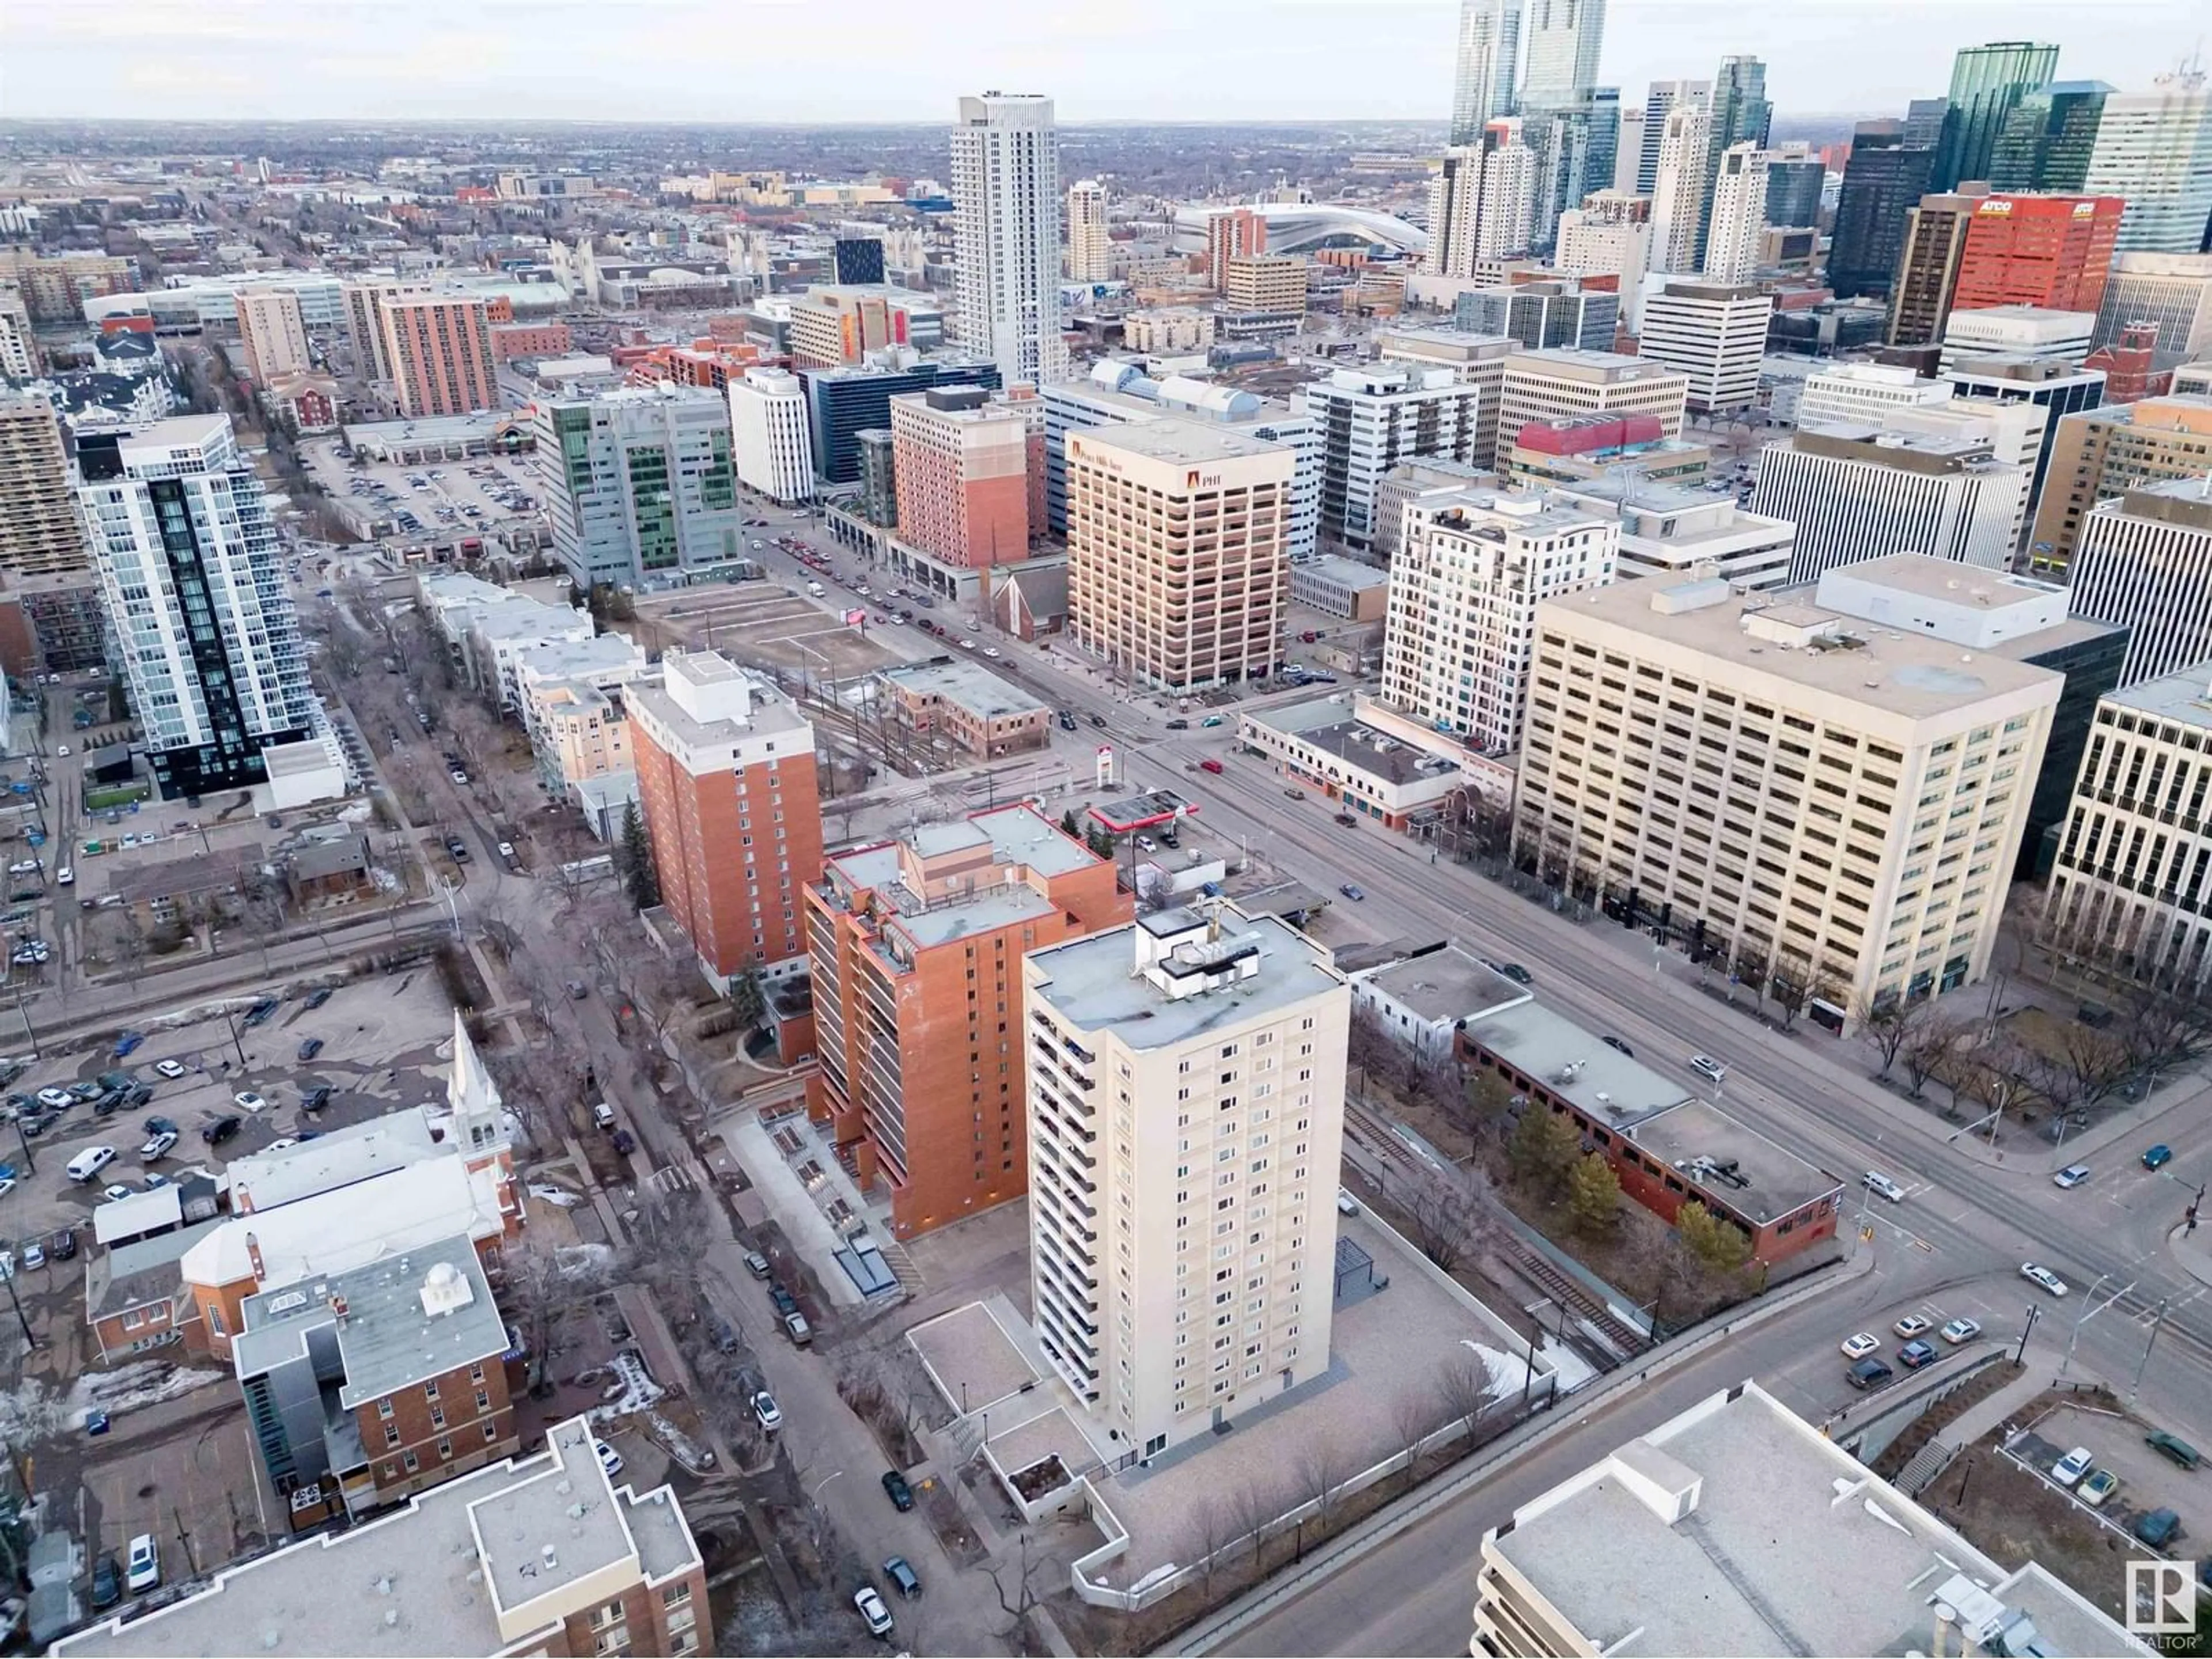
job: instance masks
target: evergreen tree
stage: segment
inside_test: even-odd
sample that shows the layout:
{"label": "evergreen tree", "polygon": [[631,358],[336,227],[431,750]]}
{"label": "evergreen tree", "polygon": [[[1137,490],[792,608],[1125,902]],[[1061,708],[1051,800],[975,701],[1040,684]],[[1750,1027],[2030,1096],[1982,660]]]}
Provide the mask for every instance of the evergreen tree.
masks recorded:
{"label": "evergreen tree", "polygon": [[1617,1175],[1603,1155],[1593,1152],[1581,1158],[1573,1167],[1568,1179],[1568,1208],[1571,1220],[1577,1231],[1593,1237],[1609,1231],[1617,1222],[1621,1191]]}
{"label": "evergreen tree", "polygon": [[625,888],[635,908],[641,910],[659,905],[660,897],[651,847],[637,803],[634,799],[626,806],[623,823],[620,867]]}
{"label": "evergreen tree", "polygon": [[1526,1106],[1509,1144],[1509,1157],[1516,1176],[1537,1191],[1547,1195],[1556,1194],[1580,1152],[1580,1139],[1564,1115],[1554,1113],[1534,1100]]}
{"label": "evergreen tree", "polygon": [[1682,1206],[1676,1215],[1676,1235],[1683,1249],[1698,1264],[1717,1275],[1734,1273],[1749,1260],[1751,1241],[1739,1227],[1721,1219],[1702,1204],[1689,1201]]}

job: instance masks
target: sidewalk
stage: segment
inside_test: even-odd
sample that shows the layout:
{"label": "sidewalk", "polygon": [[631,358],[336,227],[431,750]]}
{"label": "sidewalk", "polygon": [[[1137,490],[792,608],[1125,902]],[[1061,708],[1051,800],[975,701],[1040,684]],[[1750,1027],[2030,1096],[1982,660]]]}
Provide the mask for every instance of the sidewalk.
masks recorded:
{"label": "sidewalk", "polygon": [[2187,1231],[2185,1225],[2177,1224],[2166,1235],[2167,1247],[2177,1262],[2188,1274],[2204,1285],[2212,1285],[2212,1228],[2200,1224],[2193,1233]]}

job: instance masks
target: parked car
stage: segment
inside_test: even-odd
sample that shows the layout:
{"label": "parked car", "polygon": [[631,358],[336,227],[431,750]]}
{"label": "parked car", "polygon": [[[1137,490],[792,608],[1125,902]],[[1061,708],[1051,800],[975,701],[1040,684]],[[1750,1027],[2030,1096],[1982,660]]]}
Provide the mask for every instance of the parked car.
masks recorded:
{"label": "parked car", "polygon": [[778,1281],[771,1281],[769,1294],[779,1316],[799,1311],[798,1304],[787,1289]]}
{"label": "parked car", "polygon": [[775,1433],[783,1426],[783,1417],[780,1408],[771,1394],[763,1389],[752,1395],[750,1405],[754,1415],[764,1432]]}
{"label": "parked car", "polygon": [[747,1252],[744,1259],[744,1266],[750,1275],[757,1280],[765,1281],[770,1278],[771,1267],[767,1257],[757,1250]]}
{"label": "parked car", "polygon": [[607,1442],[595,1437],[592,1443],[594,1452],[605,1472],[610,1479],[619,1476],[623,1470],[623,1462],[618,1451]]}
{"label": "parked car", "polygon": [[610,1146],[618,1155],[626,1156],[635,1151],[637,1142],[632,1133],[628,1128],[617,1128],[610,1138]]}
{"label": "parked car", "polygon": [[1938,1350],[1924,1340],[1917,1340],[1906,1343],[1899,1351],[1899,1362],[1909,1370],[1918,1370],[1934,1363],[1940,1357]]}
{"label": "parked car", "polygon": [[59,1261],[72,1260],[77,1252],[77,1241],[74,1231],[64,1230],[55,1232],[46,1241],[46,1252],[50,1261]]}
{"label": "parked car", "polygon": [[1976,1320],[1963,1316],[1949,1321],[1942,1327],[1939,1334],[1947,1343],[1957,1345],[1972,1340],[1981,1334],[1981,1328]]}
{"label": "parked car", "polygon": [[253,1091],[242,1091],[235,1093],[233,1097],[234,1104],[249,1113],[258,1114],[267,1109],[269,1103],[264,1097]]}
{"label": "parked car", "polygon": [[1892,1329],[1899,1338],[1912,1339],[1919,1337],[1932,1328],[1932,1321],[1922,1316],[1914,1314],[1903,1316],[1894,1322]]}
{"label": "parked car", "polygon": [[141,1148],[139,1155],[143,1163],[155,1162],[167,1156],[178,1142],[178,1137],[173,1132],[155,1133]]}
{"label": "parked car", "polygon": [[2119,1478],[2109,1469],[2098,1468],[2081,1480],[2075,1492],[2082,1502],[2092,1507],[2100,1507],[2121,1485]]}
{"label": "parked car", "polygon": [[853,1602],[871,1634],[879,1638],[888,1638],[893,1630],[893,1620],[879,1593],[872,1586],[863,1586],[854,1594]]}
{"label": "parked car", "polygon": [[92,1606],[95,1611],[103,1611],[118,1604],[124,1596],[123,1577],[112,1553],[103,1553],[94,1563],[92,1577]]}
{"label": "parked car", "polygon": [[187,1067],[175,1060],[163,1060],[156,1063],[154,1068],[157,1075],[166,1079],[173,1080],[183,1078],[187,1074]]}
{"label": "parked car", "polygon": [[2154,1549],[2164,1549],[2182,1531],[2179,1518],[2174,1509],[2161,1507],[2141,1515],[2135,1522],[2132,1531],[2137,1539]]}
{"label": "parked car", "polygon": [[39,1268],[46,1265],[46,1255],[43,1246],[35,1241],[24,1244],[19,1267],[26,1270]]}
{"label": "parked car", "polygon": [[146,1594],[160,1585],[160,1573],[157,1548],[154,1536],[149,1533],[134,1536],[128,1547],[127,1587],[132,1595]]}
{"label": "parked car", "polygon": [[312,993],[307,999],[304,1006],[310,1010],[318,1009],[328,1003],[334,993],[331,988],[321,988]]}
{"label": "parked car", "polygon": [[279,1000],[272,997],[261,999],[253,1005],[244,1018],[243,1024],[249,1028],[254,1028],[266,1023],[275,1013],[280,1006]]}
{"label": "parked car", "polygon": [[297,1050],[297,1060],[301,1063],[311,1061],[323,1050],[325,1044],[323,1039],[312,1037],[302,1042]]}
{"label": "parked car", "polygon": [[1879,1359],[1868,1358],[1856,1362],[1847,1370],[1846,1379],[1850,1386],[1862,1391],[1871,1391],[1887,1384],[1893,1378],[1893,1372],[1889,1366]]}
{"label": "parked car", "polygon": [[787,1336],[796,1346],[811,1346],[812,1334],[811,1326],[803,1313],[793,1311],[784,1315],[782,1322]]}
{"label": "parked car", "polygon": [[71,1180],[80,1184],[88,1183],[113,1161],[117,1154],[112,1146],[96,1145],[82,1149],[68,1164],[66,1172]]}
{"label": "parked car", "polygon": [[884,1573],[903,1600],[919,1599],[922,1593],[922,1586],[918,1575],[905,1558],[895,1556],[884,1562]]}
{"label": "parked car", "polygon": [[234,1138],[240,1133],[243,1120],[236,1115],[227,1115],[215,1120],[204,1127],[201,1132],[204,1142],[210,1146],[219,1146]]}
{"label": "parked car", "polygon": [[915,1500],[912,1489],[902,1473],[895,1469],[885,1472],[881,1478],[881,1485],[896,1510],[902,1513],[914,1510]]}
{"label": "parked car", "polygon": [[2087,1447],[2075,1447],[2056,1462],[2051,1471],[2051,1480],[2062,1486],[2073,1486],[2087,1472],[2094,1462],[2094,1454]]}
{"label": "parked car", "polygon": [[1861,1331],[1847,1338],[1838,1346],[1845,1358],[1856,1361],[1862,1359],[1879,1351],[1881,1345],[1880,1339],[1871,1333]]}

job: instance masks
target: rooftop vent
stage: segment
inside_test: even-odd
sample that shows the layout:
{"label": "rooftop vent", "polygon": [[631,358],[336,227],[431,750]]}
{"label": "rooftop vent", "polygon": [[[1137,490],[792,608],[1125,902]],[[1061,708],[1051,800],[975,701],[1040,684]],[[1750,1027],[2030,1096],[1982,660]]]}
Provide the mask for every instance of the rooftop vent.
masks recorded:
{"label": "rooftop vent", "polygon": [[440,1261],[432,1267],[421,1285],[420,1297],[425,1316],[451,1315],[473,1304],[474,1291],[466,1277],[450,1262]]}

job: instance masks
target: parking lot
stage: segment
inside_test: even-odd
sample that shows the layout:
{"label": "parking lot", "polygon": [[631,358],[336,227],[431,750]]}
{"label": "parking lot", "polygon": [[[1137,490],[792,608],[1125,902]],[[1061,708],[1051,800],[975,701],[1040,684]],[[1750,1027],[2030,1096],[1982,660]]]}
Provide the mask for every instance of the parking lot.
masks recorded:
{"label": "parking lot", "polygon": [[2181,1538],[2169,1553],[2187,1556],[2202,1555],[2212,1542],[2212,1491],[2207,1491],[2205,1472],[2185,1470],[2145,1443],[2146,1428],[2133,1419],[2063,1405],[2036,1422],[2010,1449],[2030,1466],[2048,1475],[2056,1462],[2077,1446],[2092,1453],[2091,1470],[2106,1469],[2119,1478],[2119,1486],[2098,1507],[2104,1518],[2125,1530],[2146,1512],[2163,1508],[2173,1510],[2183,1522]]}
{"label": "parking lot", "polygon": [[[336,439],[302,444],[301,452],[317,478],[336,496],[372,514],[394,520],[392,538],[405,544],[447,544],[465,538],[483,538],[502,524],[538,516],[539,488],[532,458],[500,456],[443,460],[420,466],[363,460],[361,465],[337,454]],[[410,524],[400,514],[412,514]]]}
{"label": "parking lot", "polygon": [[[15,1187],[0,1199],[0,1235],[19,1242],[83,1225],[108,1185],[143,1190],[149,1173],[167,1175],[191,1166],[219,1167],[230,1158],[260,1151],[279,1137],[326,1132],[404,1106],[442,1098],[452,1031],[452,1012],[434,972],[426,967],[389,978],[374,978],[337,988],[321,1006],[310,1008],[307,990],[288,996],[258,1024],[246,1024],[257,999],[238,996],[147,1023],[142,1044],[118,1060],[108,1049],[44,1060],[13,1085],[23,1097],[118,1071],[151,1088],[151,1098],[102,1119],[87,1104],[76,1104],[33,1142],[15,1134]],[[174,1121],[181,1139],[170,1153],[149,1164],[139,1156],[150,1116]],[[95,1179],[81,1184],[70,1180],[64,1167],[88,1147],[112,1146],[118,1156]],[[320,1085],[331,1088],[328,1103],[312,1116],[301,1109],[306,1095]],[[234,1117],[236,1130],[212,1145],[206,1133]],[[261,1100],[258,1110],[237,1101],[242,1092]],[[322,1045],[310,1060],[301,1056],[310,1042]],[[163,1076],[164,1063],[183,1075]]]}
{"label": "parking lot", "polygon": [[665,642],[723,650],[746,665],[841,681],[908,661],[908,654],[889,648],[842,623],[823,600],[814,600],[777,583],[754,582],[738,586],[694,587],[637,599],[638,614],[672,636]]}
{"label": "parking lot", "polygon": [[[133,1537],[150,1534],[156,1540],[163,1583],[177,1583],[226,1563],[269,1537],[273,1497],[262,1486],[245,1415],[236,1408],[235,1389],[219,1382],[172,1405],[120,1419],[111,1437],[81,1442],[88,1450],[80,1474],[84,1534],[89,1559],[108,1552],[122,1562]],[[64,1469],[55,1469],[52,1491],[74,1506],[79,1501]]]}

